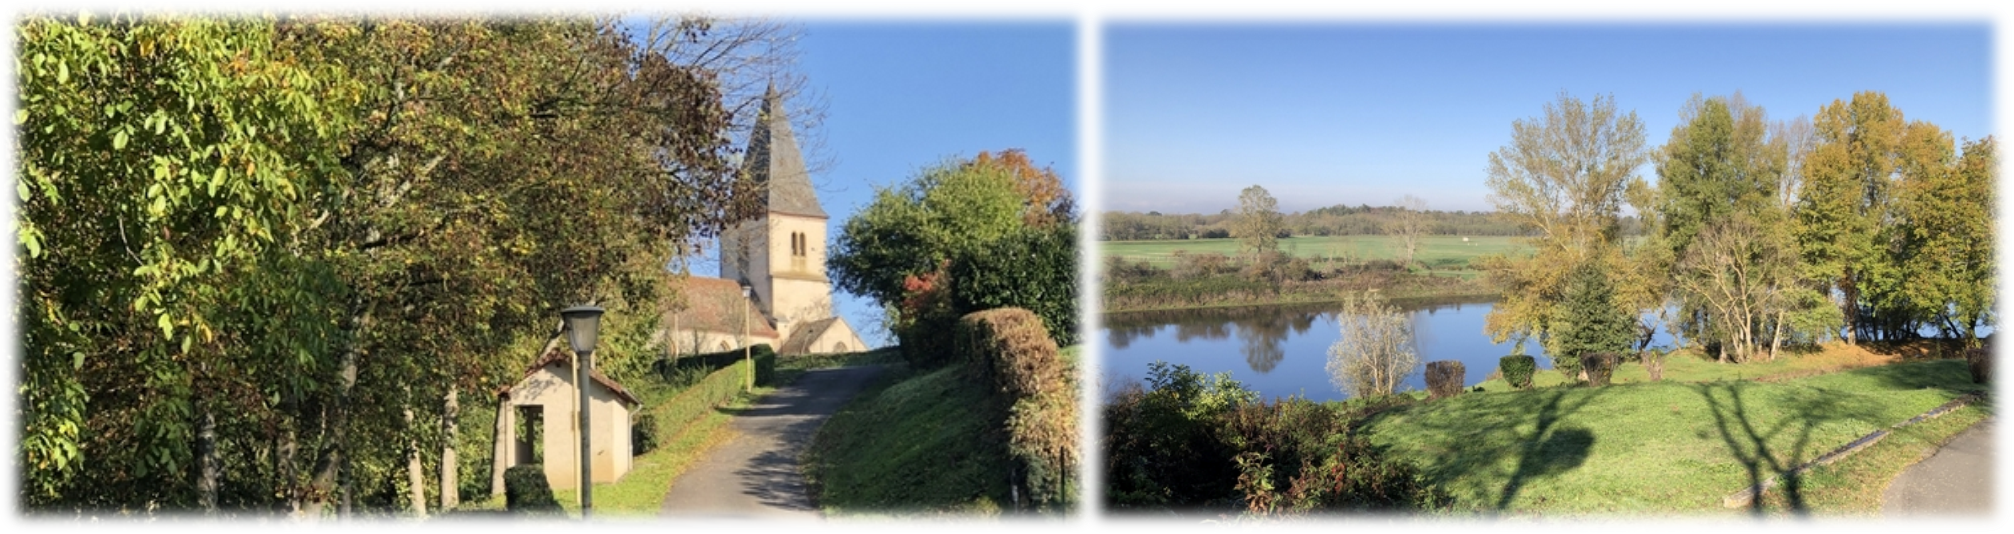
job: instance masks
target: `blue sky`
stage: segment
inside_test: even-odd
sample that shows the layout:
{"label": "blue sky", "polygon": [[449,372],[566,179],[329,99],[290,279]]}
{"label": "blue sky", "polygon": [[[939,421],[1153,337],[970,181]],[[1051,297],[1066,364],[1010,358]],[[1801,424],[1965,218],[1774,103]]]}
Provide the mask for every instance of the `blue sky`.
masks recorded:
{"label": "blue sky", "polygon": [[[1388,205],[1401,194],[1420,195],[1433,209],[1490,210],[1484,181],[1488,154],[1509,142],[1512,121],[1536,116],[1562,91],[1585,100],[1612,93],[1620,109],[1635,111],[1644,124],[1647,145],[1663,145],[1683,105],[1695,92],[1713,96],[1740,91],[1777,121],[1816,113],[1822,105],[1862,90],[1884,91],[1909,120],[1927,120],[1968,139],[1992,133],[1991,30],[1985,23],[1925,25],[1650,25],[1636,24],[1356,25],[1206,24],[1114,24],[1104,31],[1104,207],[1108,210],[1212,213],[1232,207],[1239,190],[1254,183],[1265,186],[1288,212],[1338,204]],[[1648,165],[1640,175],[1656,179]]]}
{"label": "blue sky", "polygon": [[[1080,189],[1076,149],[1076,29],[1069,20],[1049,22],[916,22],[876,23],[803,21],[798,71],[806,76],[808,88],[824,102],[826,115],[817,132],[798,132],[801,140],[816,136],[820,146],[806,146],[807,157],[828,162],[811,177],[831,220],[828,247],[844,222],[871,202],[875,187],[899,184],[922,169],[955,157],[972,157],[979,152],[1021,148],[1039,165],[1052,166],[1073,190]],[[879,324],[880,308],[870,300],[836,291],[836,308],[873,345],[888,342]],[[702,269],[698,274],[718,274]]]}

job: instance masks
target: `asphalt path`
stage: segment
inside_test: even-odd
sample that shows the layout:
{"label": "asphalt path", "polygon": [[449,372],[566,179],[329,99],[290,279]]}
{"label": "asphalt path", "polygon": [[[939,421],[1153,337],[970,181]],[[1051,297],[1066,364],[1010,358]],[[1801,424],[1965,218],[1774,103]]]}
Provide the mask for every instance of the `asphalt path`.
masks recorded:
{"label": "asphalt path", "polygon": [[1989,418],[1960,433],[1931,456],[1907,468],[1884,490],[1882,512],[1886,516],[1932,515],[1936,516],[1991,515],[1993,502],[1994,449],[1993,430],[1996,420]]}
{"label": "asphalt path", "polygon": [[880,366],[810,370],[790,384],[736,412],[731,424],[738,436],[714,449],[674,480],[659,513],[664,517],[714,519],[732,518],[816,520],[821,515],[812,505],[797,461],[819,426],[883,371]]}

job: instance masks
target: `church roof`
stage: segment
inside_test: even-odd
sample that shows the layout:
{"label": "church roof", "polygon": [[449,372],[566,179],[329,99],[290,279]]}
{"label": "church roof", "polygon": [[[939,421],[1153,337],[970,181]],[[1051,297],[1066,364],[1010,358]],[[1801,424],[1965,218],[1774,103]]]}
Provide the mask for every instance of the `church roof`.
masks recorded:
{"label": "church roof", "polygon": [[747,319],[748,334],[753,337],[777,338],[778,334],[767,318],[754,304],[750,298],[742,297],[739,282],[722,278],[691,276],[686,279],[682,289],[685,305],[683,309],[675,313],[678,329],[738,334],[742,332],[744,315]]}
{"label": "church roof", "polygon": [[783,107],[782,100],[772,84],[765,94],[758,125],[752,134],[747,154],[753,179],[767,185],[766,208],[768,212],[822,218],[828,217],[821,207],[810,180],[801,154]]}
{"label": "church roof", "polygon": [[789,339],[784,342],[778,353],[786,355],[810,353],[812,348],[811,344],[826,333],[829,329],[841,319],[837,315],[809,322],[798,328]]}

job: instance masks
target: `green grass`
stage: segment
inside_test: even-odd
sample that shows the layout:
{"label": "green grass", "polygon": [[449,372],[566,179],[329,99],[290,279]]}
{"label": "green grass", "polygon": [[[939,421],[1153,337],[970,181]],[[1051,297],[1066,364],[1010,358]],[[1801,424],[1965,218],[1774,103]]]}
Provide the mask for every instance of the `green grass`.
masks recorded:
{"label": "green grass", "polygon": [[957,365],[921,373],[910,370],[907,365],[896,365],[821,427],[805,456],[806,473],[819,506],[829,515],[869,515],[996,514],[1009,499],[1008,474],[1011,464],[1003,450],[985,446],[984,435],[993,430],[982,414],[987,392],[968,383]]}
{"label": "green grass", "polygon": [[[1374,417],[1363,430],[1373,442],[1418,465],[1435,482],[1457,498],[1461,509],[1514,514],[1649,513],[1729,514],[1746,512],[1721,508],[1722,497],[1772,474],[1779,474],[1873,431],[1898,423],[1982,386],[1972,384],[1961,360],[1942,360],[1879,366],[1778,382],[1732,381],[1631,383],[1602,388],[1562,387],[1462,395],[1452,399],[1401,407]],[[1907,463],[1877,461],[1845,478],[1856,481],[1899,470]],[[1811,498],[1789,504],[1765,499],[1763,513],[1803,512],[1812,509]],[[1820,472],[1799,477],[1823,485],[1841,486]],[[1938,426],[1926,426],[1920,440],[1937,439]]]}
{"label": "green grass", "polygon": [[[1785,350],[1775,361],[1754,361],[1738,364],[1721,364],[1695,350],[1684,350],[1673,353],[1666,358],[1663,379],[1670,381],[1696,382],[1757,379],[1773,380],[1777,378],[1815,374],[1899,362],[1897,358],[1868,351],[1864,346],[1854,346],[1836,342],[1830,342],[1816,349]],[[1612,373],[1611,382],[1617,384],[1649,382],[1649,373],[1640,363],[1623,363]],[[1539,369],[1533,375],[1533,386],[1550,387],[1566,383],[1566,377],[1554,370]],[[1488,391],[1507,391],[1511,389],[1501,378],[1492,378],[1476,384]],[[1470,368],[1467,372],[1488,375],[1496,370],[1492,368]]]}
{"label": "green grass", "polygon": [[[1403,255],[1402,243],[1398,237],[1377,235],[1354,235],[1350,236],[1305,236],[1280,240],[1280,249],[1301,257],[1346,256],[1356,261],[1373,260],[1397,260]],[[1438,271],[1461,268],[1477,257],[1489,254],[1509,254],[1531,250],[1522,237],[1494,236],[1471,236],[1466,243],[1458,236],[1426,236],[1415,259]],[[1174,266],[1173,253],[1179,249],[1193,253],[1214,252],[1236,256],[1238,243],[1235,239],[1199,239],[1195,240],[1110,241],[1101,242],[1104,257],[1123,257],[1128,261],[1145,261],[1164,269]]]}

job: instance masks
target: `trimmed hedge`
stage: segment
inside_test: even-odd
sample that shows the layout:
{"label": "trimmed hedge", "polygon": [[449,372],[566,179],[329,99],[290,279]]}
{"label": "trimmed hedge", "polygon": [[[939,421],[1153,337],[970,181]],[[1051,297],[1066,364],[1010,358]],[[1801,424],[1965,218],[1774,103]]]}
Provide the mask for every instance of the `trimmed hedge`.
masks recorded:
{"label": "trimmed hedge", "polygon": [[1465,368],[1463,362],[1452,360],[1428,362],[1425,367],[1425,378],[1431,398],[1436,399],[1448,398],[1458,395],[1462,392],[1465,379]]}
{"label": "trimmed hedge", "polygon": [[1014,484],[1027,492],[1033,502],[1047,506],[1074,502],[1078,456],[1076,392],[1055,344],[1038,315],[1021,308],[1003,308],[971,313],[960,319],[954,336],[956,353],[964,356],[967,373],[993,388],[991,411],[1005,420],[1006,446],[1023,471]]}
{"label": "trimmed hedge", "polygon": [[1531,387],[1532,379],[1536,369],[1536,362],[1532,356],[1524,355],[1510,355],[1500,358],[1499,371],[1506,382],[1515,389],[1526,389]]}
{"label": "trimmed hedge", "polygon": [[1589,384],[1596,387],[1601,387],[1609,385],[1611,376],[1614,369],[1620,361],[1620,357],[1614,353],[1603,352],[1584,355],[1580,359],[1582,369],[1586,372]]}
{"label": "trimmed hedge", "polygon": [[[672,380],[679,370],[697,367],[707,369],[709,373],[743,361],[745,350],[737,348],[732,350],[686,356],[670,359],[661,359],[653,362],[651,366],[652,372],[662,380]],[[774,356],[775,352],[769,344],[758,344],[749,348],[753,356],[759,359],[765,355]]]}
{"label": "trimmed hedge", "polygon": [[[713,372],[667,401],[633,416],[633,432],[649,433],[653,443],[672,440],[688,426],[711,413],[713,409],[729,402],[742,392],[747,364],[738,359],[740,355],[736,352],[736,360],[732,364]],[[774,381],[776,354],[764,350],[757,350],[755,360],[757,385],[767,385]],[[756,349],[766,349],[767,345],[758,345]],[[650,430],[642,430],[647,424]]]}
{"label": "trimmed hedge", "polygon": [[506,502],[506,510],[512,514],[525,515],[564,515],[564,511],[555,498],[542,466],[528,464],[510,467],[505,474]]}

